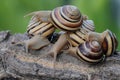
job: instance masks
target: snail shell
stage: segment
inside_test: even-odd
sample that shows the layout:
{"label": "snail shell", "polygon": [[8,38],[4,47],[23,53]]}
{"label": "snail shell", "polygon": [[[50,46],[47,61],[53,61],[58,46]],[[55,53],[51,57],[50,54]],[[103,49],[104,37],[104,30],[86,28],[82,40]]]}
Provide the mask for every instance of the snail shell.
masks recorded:
{"label": "snail shell", "polygon": [[61,30],[66,31],[74,31],[78,29],[79,29],[79,28],[82,24],[83,20],[82,16],[79,10],[76,6],[69,5],[65,5],[65,6],[55,8],[52,12],[50,16],[51,20],[55,27]]}
{"label": "snail shell", "polygon": [[94,32],[95,30],[95,26],[93,21],[91,20],[83,20],[83,22],[81,28],[80,28],[83,33]]}
{"label": "snail shell", "polygon": [[28,34],[33,36],[36,35],[40,34],[40,35],[44,37],[48,37],[50,35],[55,31],[55,27],[49,22],[44,22],[40,21],[39,16],[38,18],[35,14],[31,19],[27,28],[27,32]]}
{"label": "snail shell", "polygon": [[83,43],[78,46],[78,49],[76,55],[81,59],[84,61],[91,63],[96,63],[102,61],[104,59],[104,55],[102,49],[102,48],[98,41],[87,41]]}
{"label": "snail shell", "polygon": [[114,33],[113,34],[110,30],[106,30],[107,34],[108,33],[105,38],[103,42],[103,50],[106,56],[108,56],[112,55],[115,51],[118,45],[118,42],[116,37]]}
{"label": "snail shell", "polygon": [[68,34],[70,39],[69,38],[70,43],[74,46],[77,46],[82,43],[86,41],[87,37],[86,39],[87,35],[85,34],[88,34],[90,32],[94,32],[95,30],[94,24],[92,20],[87,20],[83,21],[82,27],[80,28],[81,29],[74,32],[72,32]]}

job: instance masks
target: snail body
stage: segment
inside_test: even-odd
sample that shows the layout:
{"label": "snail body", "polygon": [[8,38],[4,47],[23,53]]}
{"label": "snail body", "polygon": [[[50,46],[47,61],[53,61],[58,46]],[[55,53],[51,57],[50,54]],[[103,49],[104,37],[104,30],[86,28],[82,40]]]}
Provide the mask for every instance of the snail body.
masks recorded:
{"label": "snail body", "polygon": [[[50,55],[54,58],[53,63],[53,68],[55,71],[56,60],[57,56],[60,52],[65,46],[66,45],[68,44],[67,39],[67,34],[65,33],[63,34],[61,34],[57,41],[55,43],[47,53],[40,56],[40,58]],[[38,60],[39,60],[39,59],[38,58]],[[54,76],[54,73],[53,74]]]}
{"label": "snail body", "polygon": [[95,30],[94,24],[92,20],[83,20],[83,21],[82,25],[80,29],[74,32],[71,32],[67,35],[69,35],[69,39],[70,43],[74,46],[77,46],[82,43],[86,41],[87,39],[87,34],[90,32],[94,32]]}
{"label": "snail body", "polygon": [[41,35],[37,35],[35,36],[30,39],[18,42],[13,43],[16,45],[19,45],[20,44],[25,46],[25,52],[28,53],[28,49],[37,50],[37,49],[41,49],[41,48],[46,46],[50,44],[49,40],[44,37],[41,36]]}

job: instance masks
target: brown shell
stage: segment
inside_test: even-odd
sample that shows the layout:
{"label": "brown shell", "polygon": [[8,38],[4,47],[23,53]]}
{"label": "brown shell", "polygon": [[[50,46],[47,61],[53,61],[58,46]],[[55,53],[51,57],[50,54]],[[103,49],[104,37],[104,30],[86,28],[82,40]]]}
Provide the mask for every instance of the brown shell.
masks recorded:
{"label": "brown shell", "polygon": [[78,8],[74,6],[70,5],[65,5],[67,6],[58,7],[53,10],[50,16],[51,18],[51,20],[55,27],[56,27],[61,30],[66,31],[74,31],[78,29],[82,24],[83,20],[82,16]]}
{"label": "brown shell", "polygon": [[93,21],[91,20],[83,20],[83,22],[81,28],[80,28],[83,33],[94,32],[95,30],[95,26]]}
{"label": "brown shell", "polygon": [[118,42],[116,37],[114,33],[113,34],[110,30],[106,30],[107,34],[108,33],[105,38],[103,42],[103,46],[102,44],[103,48],[103,50],[106,56],[108,56],[112,55],[115,51],[118,45]]}
{"label": "brown shell", "polygon": [[95,41],[88,41],[90,42],[87,41],[83,43],[78,46],[78,50],[77,53],[78,57],[84,61],[91,63],[96,63],[102,61],[104,58],[104,56],[101,45],[100,46],[99,42]]}
{"label": "brown shell", "polygon": [[40,34],[41,36],[46,37],[50,35],[54,32],[55,28],[51,23],[47,22],[41,22],[39,18],[40,17],[35,16],[34,15],[31,19],[27,28],[27,33],[30,35],[34,35],[32,36]]}

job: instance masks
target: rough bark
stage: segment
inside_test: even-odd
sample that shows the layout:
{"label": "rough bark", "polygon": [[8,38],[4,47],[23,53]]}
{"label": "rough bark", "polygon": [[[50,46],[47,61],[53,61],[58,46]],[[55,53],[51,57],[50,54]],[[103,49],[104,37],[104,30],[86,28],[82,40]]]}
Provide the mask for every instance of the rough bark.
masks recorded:
{"label": "rough bark", "polygon": [[57,57],[57,60],[55,68],[55,74],[53,77],[53,58],[50,56],[49,56],[42,58],[39,59],[40,55],[44,54],[49,50],[52,45],[52,44],[48,46],[36,51],[34,50],[30,50],[29,53],[25,53],[25,49],[24,46],[18,45],[18,46],[11,44],[15,41],[22,41],[28,39],[27,35],[25,34],[16,34],[12,35],[9,31],[1,31],[0,34],[0,80],[120,80],[120,52],[116,52],[115,54],[110,57],[108,57],[105,61],[98,64],[92,65],[84,62],[68,54],[62,53]]}

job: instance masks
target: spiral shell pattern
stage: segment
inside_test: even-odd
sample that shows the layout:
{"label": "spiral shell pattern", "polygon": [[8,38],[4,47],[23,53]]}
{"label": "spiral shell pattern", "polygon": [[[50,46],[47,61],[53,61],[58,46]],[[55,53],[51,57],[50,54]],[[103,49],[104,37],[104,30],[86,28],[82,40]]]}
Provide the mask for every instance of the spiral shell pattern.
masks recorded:
{"label": "spiral shell pattern", "polygon": [[82,43],[86,41],[87,37],[87,34],[90,32],[96,31],[95,30],[94,24],[92,20],[86,20],[84,21],[83,22],[82,27],[80,28],[81,29],[74,32],[72,32],[68,34],[70,39],[69,40],[73,46],[77,46]]}
{"label": "spiral shell pattern", "polygon": [[74,31],[78,29],[82,24],[83,20],[82,16],[78,8],[74,6],[70,5],[65,5],[67,6],[58,7],[53,10],[50,16],[51,18],[51,20],[55,27],[56,27],[61,30],[66,31]]}
{"label": "spiral shell pattern", "polygon": [[34,15],[31,19],[27,28],[27,32],[28,34],[33,36],[36,35],[40,34],[41,36],[46,37],[50,35],[54,32],[55,28],[51,23],[47,22],[41,22],[39,18],[40,17],[35,16]]}
{"label": "spiral shell pattern", "polygon": [[99,62],[104,59],[104,56],[101,48],[102,48],[98,41],[88,41],[90,42],[87,41],[83,43],[78,46],[78,50],[76,54],[77,54],[80,59],[86,62],[92,63],[96,63]]}
{"label": "spiral shell pattern", "polygon": [[118,45],[118,42],[116,37],[115,34],[110,31],[111,30],[106,30],[108,34],[106,36],[103,42],[103,50],[106,56],[108,56],[112,55],[115,51]]}

